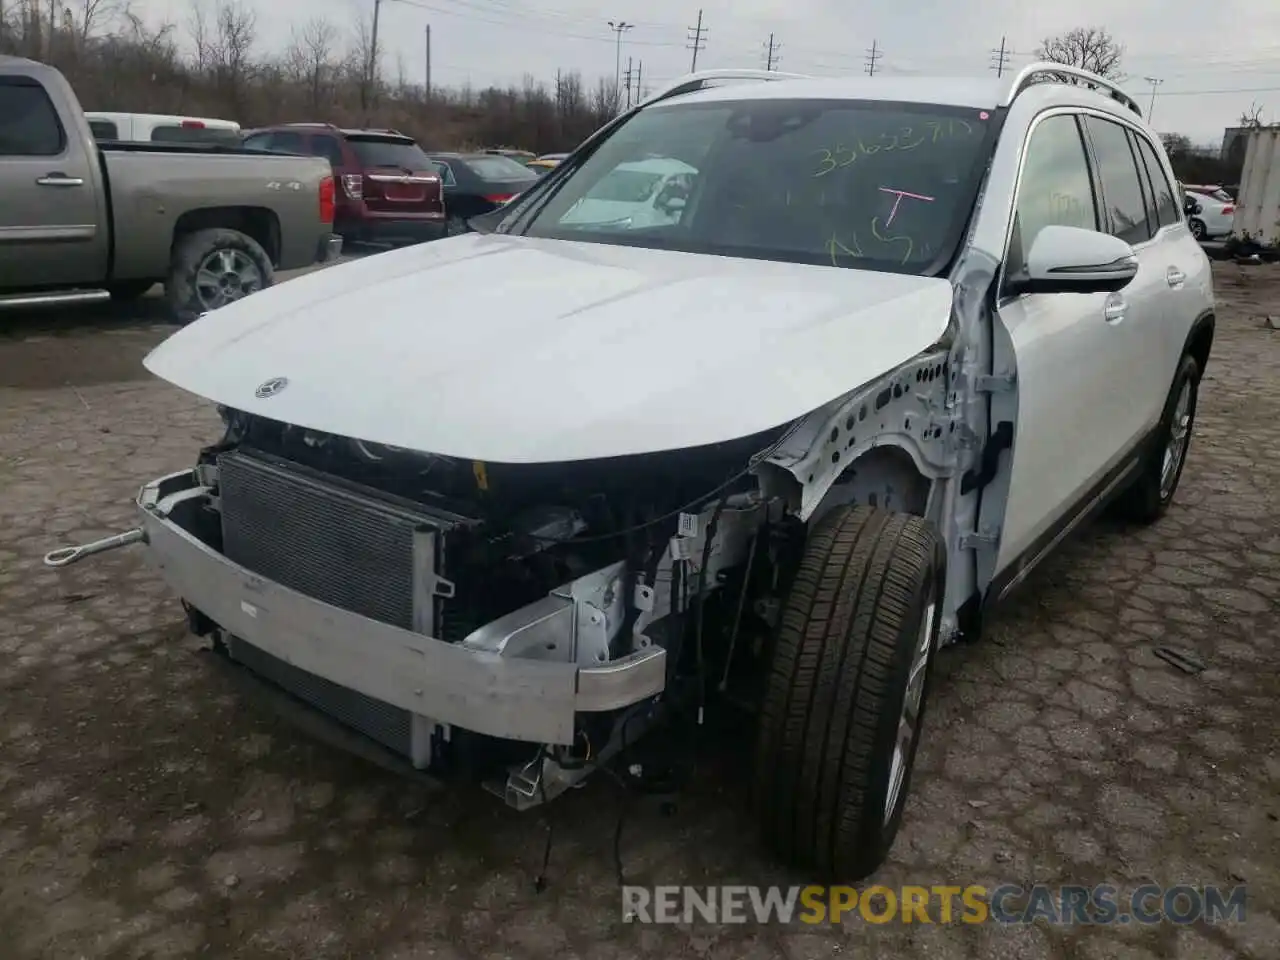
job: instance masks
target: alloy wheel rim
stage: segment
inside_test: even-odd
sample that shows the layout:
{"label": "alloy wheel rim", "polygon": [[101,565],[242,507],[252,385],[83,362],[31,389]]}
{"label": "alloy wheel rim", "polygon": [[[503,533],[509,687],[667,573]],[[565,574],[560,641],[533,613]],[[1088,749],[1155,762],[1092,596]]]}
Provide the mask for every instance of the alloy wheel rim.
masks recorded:
{"label": "alloy wheel rim", "polygon": [[1171,495],[1173,486],[1186,455],[1191,424],[1191,383],[1188,379],[1183,384],[1178,396],[1170,425],[1169,435],[1162,461],[1160,493],[1162,499],[1166,499]]}
{"label": "alloy wheel rim", "polygon": [[201,306],[206,310],[213,310],[240,299],[261,289],[263,282],[261,271],[250,257],[242,251],[224,248],[212,252],[202,260],[196,273],[195,282],[196,294]]}
{"label": "alloy wheel rim", "polygon": [[888,824],[899,804],[912,749],[919,732],[919,724],[927,668],[932,649],[933,628],[936,604],[931,602],[925,611],[913,651],[910,667],[896,734],[884,810],[884,822]]}

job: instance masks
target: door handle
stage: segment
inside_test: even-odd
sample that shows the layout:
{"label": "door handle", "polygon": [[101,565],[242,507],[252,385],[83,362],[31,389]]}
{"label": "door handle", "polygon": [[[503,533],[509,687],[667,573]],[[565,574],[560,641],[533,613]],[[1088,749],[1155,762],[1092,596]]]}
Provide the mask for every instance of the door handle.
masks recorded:
{"label": "door handle", "polygon": [[1166,275],[1169,286],[1175,288],[1179,287],[1185,282],[1186,278],[1185,273],[1176,267],[1169,267]]}
{"label": "door handle", "polygon": [[1127,303],[1118,295],[1114,294],[1107,300],[1104,310],[1104,318],[1107,323],[1112,325],[1120,323],[1125,317],[1127,313]]}
{"label": "door handle", "polygon": [[84,179],[77,177],[71,177],[64,174],[56,173],[38,178],[35,182],[41,186],[67,187],[80,186],[84,185]]}

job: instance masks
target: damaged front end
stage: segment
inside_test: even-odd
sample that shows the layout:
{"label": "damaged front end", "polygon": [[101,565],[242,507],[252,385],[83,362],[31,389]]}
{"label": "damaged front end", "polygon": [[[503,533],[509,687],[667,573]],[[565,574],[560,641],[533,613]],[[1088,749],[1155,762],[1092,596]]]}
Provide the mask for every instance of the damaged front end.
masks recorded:
{"label": "damaged front end", "polygon": [[427,773],[474,775],[518,809],[547,801],[626,748],[675,700],[700,707],[709,688],[726,693],[730,677],[756,674],[733,664],[760,658],[786,570],[803,534],[782,502],[761,494],[752,468],[786,436],[787,427],[708,447],[578,462],[518,465],[480,463],[364,443],[223,408],[226,436],[201,454],[196,468],[150,483],[138,497],[144,539],[170,586],[183,598],[197,632],[211,634],[228,657]]}

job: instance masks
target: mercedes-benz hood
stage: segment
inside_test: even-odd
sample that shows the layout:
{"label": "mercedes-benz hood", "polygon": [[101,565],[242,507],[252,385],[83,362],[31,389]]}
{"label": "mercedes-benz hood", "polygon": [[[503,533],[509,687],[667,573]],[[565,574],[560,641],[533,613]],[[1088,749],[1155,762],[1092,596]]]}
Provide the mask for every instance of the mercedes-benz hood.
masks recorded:
{"label": "mercedes-benz hood", "polygon": [[523,237],[469,234],[351,261],[285,282],[208,314],[164,341],[143,362],[152,373],[182,388],[223,405],[298,426],[420,451],[493,462],[567,461],[692,447],[742,437],[787,423],[891,370],[938,341],[948,325],[953,291],[945,279]]}

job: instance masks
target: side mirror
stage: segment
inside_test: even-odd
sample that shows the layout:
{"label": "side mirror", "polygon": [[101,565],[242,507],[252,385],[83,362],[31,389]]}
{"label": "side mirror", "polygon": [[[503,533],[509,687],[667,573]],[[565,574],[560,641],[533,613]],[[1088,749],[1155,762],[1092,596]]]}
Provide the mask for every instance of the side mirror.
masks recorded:
{"label": "side mirror", "polygon": [[686,200],[682,197],[669,197],[663,205],[666,210],[672,213],[678,212],[684,209],[686,205]]}
{"label": "side mirror", "polygon": [[1010,283],[1011,293],[1108,293],[1120,291],[1134,279],[1139,267],[1137,256],[1130,245],[1121,239],[1093,230],[1051,224],[1041,229],[1033,241],[1021,276],[1013,278]]}

